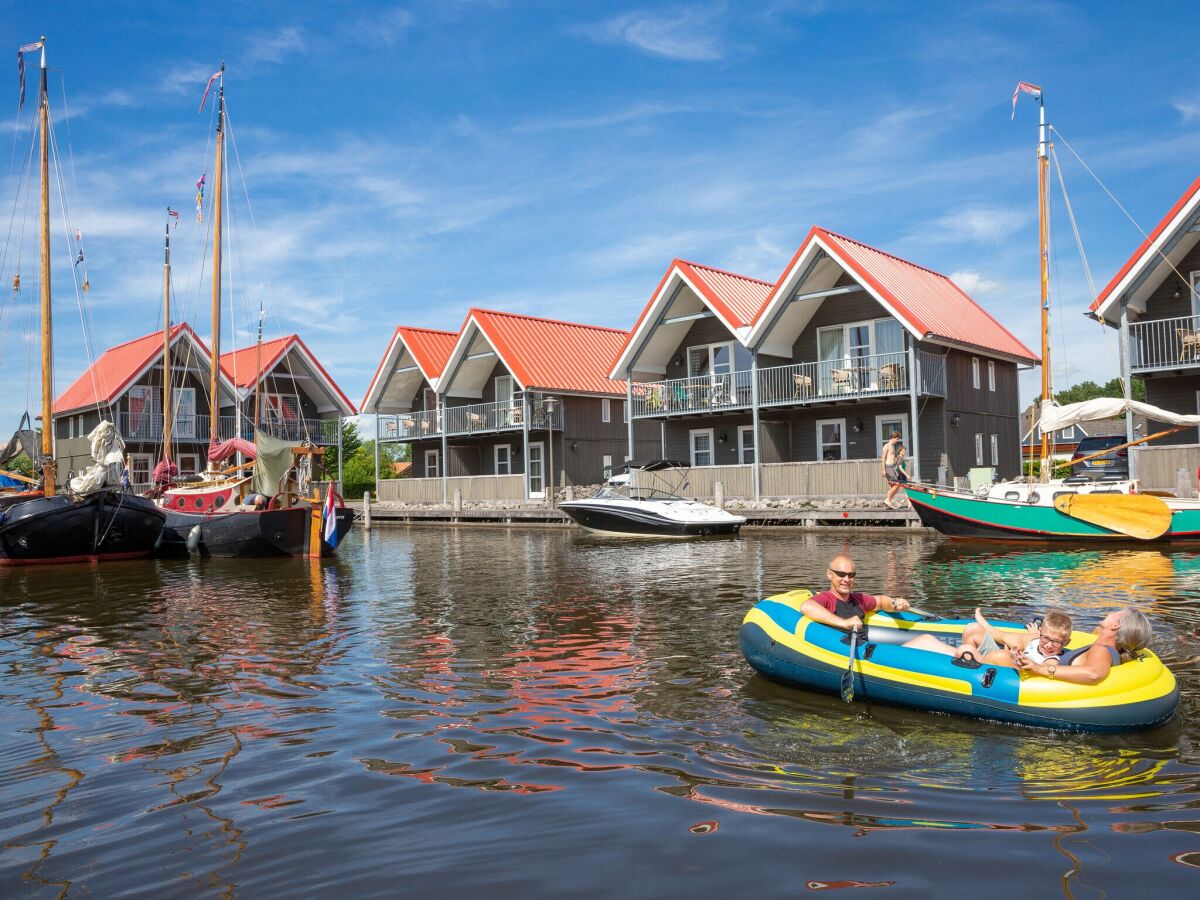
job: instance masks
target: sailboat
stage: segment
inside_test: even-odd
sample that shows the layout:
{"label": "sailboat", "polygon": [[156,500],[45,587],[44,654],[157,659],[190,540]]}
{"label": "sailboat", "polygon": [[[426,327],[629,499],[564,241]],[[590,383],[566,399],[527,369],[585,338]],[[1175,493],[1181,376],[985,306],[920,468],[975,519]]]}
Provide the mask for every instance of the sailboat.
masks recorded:
{"label": "sailboat", "polygon": [[1040,480],[1028,479],[985,485],[975,493],[932,484],[911,482],[905,485],[907,497],[923,524],[954,538],[1100,543],[1125,541],[1156,542],[1200,542],[1200,501],[1140,493],[1136,479],[1091,480],[1087,475],[1056,479],[1044,477],[1051,469],[1050,436],[1057,430],[1086,421],[1116,417],[1130,411],[1170,425],[1168,429],[1104,450],[1085,460],[1150,441],[1180,429],[1200,425],[1200,415],[1181,415],[1130,399],[1126,384],[1126,397],[1060,405],[1053,398],[1050,379],[1048,229],[1048,173],[1050,145],[1043,94],[1041,87],[1022,82],[1014,93],[1014,108],[1019,93],[1031,93],[1039,103],[1039,139],[1037,151],[1041,302],[1042,364]]}
{"label": "sailboat", "polygon": [[160,537],[166,515],[151,502],[130,492],[124,472],[124,443],[111,422],[102,421],[90,434],[95,465],[78,477],[70,480],[66,494],[58,494],[52,413],[53,379],[53,348],[49,198],[49,113],[45,38],[20,48],[23,92],[23,54],[40,49],[39,123],[41,280],[40,289],[42,426],[40,445],[40,489],[7,495],[0,504],[0,565],[101,561],[149,556]]}
{"label": "sailboat", "polygon": [[[213,205],[212,331],[209,388],[210,418],[208,466],[198,482],[172,484],[171,438],[170,283],[170,234],[168,228],[164,269],[164,425],[163,458],[156,472],[163,472],[168,485],[161,493],[160,503],[167,515],[159,554],[165,556],[199,555],[215,557],[316,556],[330,554],[352,526],[353,512],[338,501],[330,484],[323,500],[314,473],[323,450],[279,440],[259,430],[258,386],[255,395],[255,431],[253,444],[239,437],[220,443],[220,389],[223,192],[224,187],[226,113],[222,67],[212,78],[218,79]],[[252,463],[219,468],[220,464],[238,455],[251,458]],[[260,316],[258,343],[262,341],[262,321]]]}

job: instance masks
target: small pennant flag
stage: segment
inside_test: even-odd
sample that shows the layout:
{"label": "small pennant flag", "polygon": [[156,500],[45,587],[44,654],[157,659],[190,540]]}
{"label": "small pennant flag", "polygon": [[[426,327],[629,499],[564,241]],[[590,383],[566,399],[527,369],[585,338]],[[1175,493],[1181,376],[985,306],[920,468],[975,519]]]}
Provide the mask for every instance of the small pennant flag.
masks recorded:
{"label": "small pennant flag", "polygon": [[336,517],[335,492],[330,484],[322,511],[322,538],[332,548],[336,548],[338,540]]}
{"label": "small pennant flag", "polygon": [[202,112],[205,105],[208,94],[214,81],[222,75],[222,71],[217,71],[211,75],[207,83],[199,109]]}
{"label": "small pennant flag", "polygon": [[1015,118],[1015,109],[1019,94],[1023,92],[1028,93],[1040,100],[1042,90],[1040,86],[1025,82],[1019,82],[1014,91],[1012,98],[1012,116],[1009,118]]}
{"label": "small pennant flag", "polygon": [[36,50],[43,48],[43,42],[39,41],[26,44],[20,47],[17,53],[20,88],[20,97],[18,111],[23,107],[25,96],[25,77],[24,54]]}
{"label": "small pennant flag", "polygon": [[206,174],[202,174],[196,185],[197,189],[196,204],[197,222],[202,221],[202,212],[204,188],[206,179]]}
{"label": "small pennant flag", "polygon": [[178,225],[179,217],[179,212],[168,207],[167,210],[168,216],[174,219],[174,221],[172,224],[172,231]]}

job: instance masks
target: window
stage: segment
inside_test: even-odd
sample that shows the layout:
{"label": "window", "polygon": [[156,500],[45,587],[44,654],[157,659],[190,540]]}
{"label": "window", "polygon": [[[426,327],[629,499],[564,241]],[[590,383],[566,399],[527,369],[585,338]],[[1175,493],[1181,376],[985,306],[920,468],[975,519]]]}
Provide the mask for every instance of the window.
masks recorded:
{"label": "window", "polygon": [[423,388],[423,410],[432,410],[436,409],[436,392],[431,388]]}
{"label": "window", "polygon": [[841,419],[818,420],[816,424],[817,452],[818,458],[825,461],[842,460],[846,459],[845,418]]}
{"label": "window", "polygon": [[984,466],[983,433],[975,433],[974,437],[975,447],[975,466]]}
{"label": "window", "polygon": [[496,475],[505,475],[512,474],[511,457],[511,445],[505,444],[494,445],[494,471]]}
{"label": "window", "polygon": [[440,477],[440,451],[436,449],[430,449],[425,451],[424,459],[425,469],[425,477],[432,478],[436,478]]}
{"label": "window", "polygon": [[889,438],[892,432],[899,432],[901,436],[901,441],[905,447],[910,449],[909,436],[909,414],[891,414],[876,415],[876,445],[882,453],[882,448]]}
{"label": "window", "polygon": [[739,426],[738,431],[738,456],[740,464],[753,464],[755,460],[755,454],[756,450],[754,429],[752,425],[749,426]]}
{"label": "window", "polygon": [[1064,441],[1072,441],[1076,440],[1076,427],[1073,425],[1063,429],[1058,432],[1058,439]]}
{"label": "window", "polygon": [[628,425],[629,419],[628,412],[629,408],[629,404],[624,401],[617,401],[621,404],[622,410],[622,418],[624,423]]}
{"label": "window", "polygon": [[974,389],[980,389],[981,385],[980,360],[978,357],[972,357],[972,385]]}
{"label": "window", "polygon": [[531,498],[544,498],[546,487],[545,466],[544,468],[545,446],[544,442],[531,442],[528,446],[528,484]]}
{"label": "window", "polygon": [[1189,277],[1189,281],[1191,288],[1191,310],[1193,315],[1200,315],[1200,271],[1191,271]]}
{"label": "window", "polygon": [[179,454],[177,463],[180,473],[197,473],[201,471],[198,454],[189,453],[187,454]]}
{"label": "window", "polygon": [[300,426],[300,403],[299,396],[295,394],[286,394],[264,393],[263,398],[262,420],[260,424],[267,426],[278,437],[291,437],[298,438],[302,436]]}
{"label": "window", "polygon": [[498,376],[494,379],[495,395],[495,402],[500,403],[511,404],[513,397],[513,382],[512,377],[508,375]]}
{"label": "window", "polygon": [[704,375],[726,375],[736,371],[744,371],[750,369],[750,355],[748,350],[739,343],[732,341],[689,347],[687,352],[688,376],[693,377]]}
{"label": "window", "polygon": [[988,381],[988,390],[991,392],[995,392],[996,388],[995,367],[995,361],[989,360],[987,365]]}
{"label": "window", "polygon": [[150,483],[154,457],[150,454],[134,453],[129,455],[130,467],[130,483],[141,485]]}
{"label": "window", "polygon": [[601,420],[603,423],[607,423],[611,422],[611,400],[608,398],[601,398]]}
{"label": "window", "polygon": [[877,384],[877,373],[881,365],[904,364],[904,329],[897,320],[888,318],[846,324],[818,329],[818,354],[821,365],[819,369],[823,393],[836,392],[832,372],[843,367],[856,367],[866,374],[865,378],[860,375],[857,387],[874,389]]}
{"label": "window", "polygon": [[999,466],[999,449],[998,434],[990,434],[991,466]]}
{"label": "window", "polygon": [[68,417],[67,422],[68,427],[67,430],[67,438],[72,440],[75,436],[75,417]]}
{"label": "window", "polygon": [[708,429],[695,429],[689,431],[689,440],[691,463],[693,467],[714,465],[714,429]]}
{"label": "window", "polygon": [[174,429],[173,434],[179,439],[194,439],[196,435],[196,412],[195,387],[175,388],[173,392],[173,411]]}
{"label": "window", "polygon": [[154,414],[154,396],[149,386],[141,385],[136,385],[129,388],[127,399],[129,421],[125,434],[125,438],[149,436],[149,431]]}
{"label": "window", "polygon": [[602,456],[602,477],[606,482],[612,475],[613,460],[611,455],[606,454]]}

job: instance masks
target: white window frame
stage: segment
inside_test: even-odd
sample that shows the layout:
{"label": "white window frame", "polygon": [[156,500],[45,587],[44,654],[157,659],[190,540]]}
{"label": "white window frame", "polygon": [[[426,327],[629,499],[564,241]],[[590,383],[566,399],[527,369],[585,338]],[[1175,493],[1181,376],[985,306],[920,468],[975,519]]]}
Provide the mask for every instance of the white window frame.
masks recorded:
{"label": "white window frame", "polygon": [[987,365],[987,371],[988,389],[991,393],[996,391],[995,362],[994,360],[988,360]]}
{"label": "white window frame", "polygon": [[983,440],[983,433],[974,433],[975,453],[975,467],[981,467],[984,465]]}
{"label": "white window frame", "polygon": [[622,419],[624,424],[628,424],[629,420],[629,404],[625,400],[619,401],[622,409]]}
{"label": "white window frame", "polygon": [[[154,455],[147,453],[129,453],[129,474],[131,483],[138,484],[149,484],[153,478],[154,464]],[[139,480],[135,473],[139,463],[144,463],[145,476],[144,480]]]}
{"label": "white window frame", "polygon": [[[712,376],[731,374],[736,366],[734,340],[729,340],[705,344],[690,345],[686,349],[686,366],[689,377],[700,377],[705,374]],[[703,349],[707,351],[711,370],[707,373],[692,372],[693,349]],[[716,355],[713,351],[717,348],[727,348],[729,356],[729,372],[715,373],[712,368],[712,361]]]}
{"label": "white window frame", "polygon": [[440,449],[434,448],[424,450],[424,477],[429,478],[441,478],[441,470]]}
{"label": "white window frame", "polygon": [[[156,415],[155,392],[150,385],[140,385],[132,385],[128,390],[126,395],[127,421],[127,429],[130,434],[137,433],[143,426],[143,417]],[[139,399],[144,398],[144,404],[135,421],[131,402],[136,392]]]}
{"label": "white window frame", "polygon": [[[613,475],[613,458],[611,454],[604,454],[602,457],[602,477],[606,480]],[[604,475],[605,471],[609,474]]]}
{"label": "white window frame", "polygon": [[[180,453],[176,462],[181,473],[198,473],[204,470],[200,466],[200,454],[194,453]],[[185,460],[192,460],[191,466],[185,465]]]}
{"label": "white window frame", "polygon": [[68,428],[66,437],[72,440],[75,436],[75,417],[67,417]]}
{"label": "white window frame", "polygon": [[[196,389],[192,387],[172,388],[172,406],[173,428],[172,433],[176,438],[190,440],[196,438],[197,430],[197,422]],[[183,417],[180,416],[180,410],[185,407],[184,398],[188,398],[186,405],[191,409],[190,417]],[[185,421],[186,418],[190,418],[190,421]]]}
{"label": "white window frame", "polygon": [[[507,402],[511,405],[514,398],[514,378],[510,375],[503,375],[494,377],[494,398],[496,402]],[[507,399],[502,398],[501,394],[500,385],[507,381]]]}
{"label": "white window frame", "polygon": [[891,414],[876,414],[875,419],[876,447],[882,448],[889,438],[890,430],[885,433],[884,423],[900,420],[902,424],[900,431],[902,444],[907,448],[912,447],[910,442],[909,413],[893,413]]}
{"label": "white window frame", "polygon": [[[690,463],[693,468],[704,466],[711,466],[716,464],[716,441],[713,427],[704,429],[689,429],[689,447]],[[704,434],[708,437],[709,447],[707,451],[699,451],[709,453],[710,461],[706,465],[697,461],[696,437]]]}
{"label": "white window frame", "polygon": [[611,398],[601,398],[601,423],[611,423]]}
{"label": "white window frame", "polygon": [[827,446],[833,446],[824,444],[822,433],[822,426],[829,424],[836,424],[840,426],[840,461],[845,461],[847,457],[847,437],[846,418],[818,419],[815,424],[816,435],[817,461],[824,461],[824,453]]}
{"label": "white window frame", "polygon": [[991,465],[994,466],[999,466],[999,451],[998,434],[992,433],[990,437]]}
{"label": "white window frame", "polygon": [[[512,444],[497,444],[493,446],[493,470],[495,475],[512,475]],[[505,471],[501,472],[501,451],[504,451],[504,463]]]}
{"label": "white window frame", "polygon": [[[752,465],[755,461],[755,457],[757,453],[757,444],[755,437],[753,425],[740,425],[738,429],[738,460],[741,465]],[[747,456],[747,450],[749,450],[749,456]]]}
{"label": "white window frame", "polygon": [[981,376],[980,357],[972,357],[972,387],[977,390],[981,388]]}
{"label": "white window frame", "polygon": [[1058,439],[1064,441],[1064,442],[1076,440],[1075,430],[1076,426],[1072,425],[1062,429],[1057,433]]}
{"label": "white window frame", "polygon": [[[531,499],[544,499],[546,492],[547,470],[545,441],[535,441],[528,444],[528,452],[526,464],[526,469]],[[533,460],[535,447],[537,451],[538,462],[540,474],[536,476],[540,481],[541,490],[534,490],[534,471]]]}

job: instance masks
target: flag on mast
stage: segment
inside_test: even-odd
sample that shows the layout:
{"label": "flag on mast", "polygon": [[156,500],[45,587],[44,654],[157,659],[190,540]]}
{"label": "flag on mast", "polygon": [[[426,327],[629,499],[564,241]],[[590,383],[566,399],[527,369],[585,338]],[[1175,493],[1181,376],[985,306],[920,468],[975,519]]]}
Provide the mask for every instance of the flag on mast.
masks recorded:
{"label": "flag on mast", "polygon": [[202,112],[206,102],[207,97],[211,88],[213,82],[222,75],[222,71],[217,71],[210,76],[205,89],[200,106],[198,111]]}
{"label": "flag on mast", "polygon": [[20,88],[19,111],[23,106],[25,95],[25,77],[24,54],[36,50],[43,49],[43,42],[40,41],[28,43],[20,47],[17,53]]}
{"label": "flag on mast", "polygon": [[328,488],[326,499],[322,511],[322,536],[325,542],[332,548],[336,548],[338,540],[336,517],[335,492],[332,484]]}
{"label": "flag on mast", "polygon": [[1012,97],[1012,116],[1009,118],[1015,118],[1015,109],[1019,94],[1023,92],[1031,94],[1035,98],[1040,100],[1042,91],[1041,87],[1024,81],[1018,83]]}

